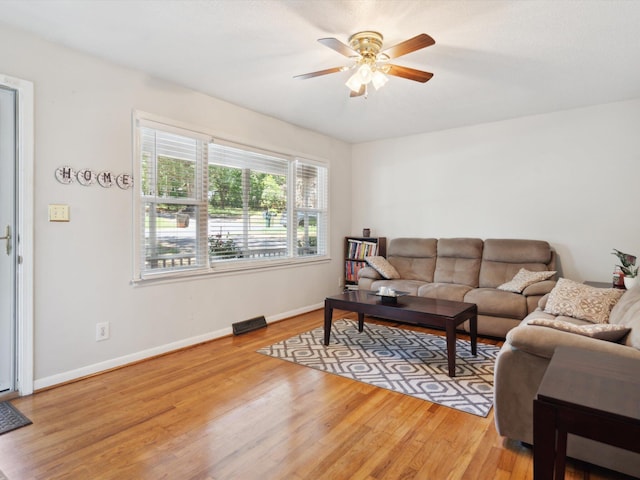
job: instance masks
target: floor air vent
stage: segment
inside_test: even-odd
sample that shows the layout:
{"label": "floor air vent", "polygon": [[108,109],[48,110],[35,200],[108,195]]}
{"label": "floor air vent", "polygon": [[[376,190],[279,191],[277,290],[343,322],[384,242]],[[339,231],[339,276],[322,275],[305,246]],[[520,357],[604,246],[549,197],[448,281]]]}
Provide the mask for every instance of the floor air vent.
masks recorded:
{"label": "floor air vent", "polygon": [[238,335],[262,328],[266,328],[267,324],[264,316],[260,316],[255,318],[232,324],[233,332],[234,335]]}

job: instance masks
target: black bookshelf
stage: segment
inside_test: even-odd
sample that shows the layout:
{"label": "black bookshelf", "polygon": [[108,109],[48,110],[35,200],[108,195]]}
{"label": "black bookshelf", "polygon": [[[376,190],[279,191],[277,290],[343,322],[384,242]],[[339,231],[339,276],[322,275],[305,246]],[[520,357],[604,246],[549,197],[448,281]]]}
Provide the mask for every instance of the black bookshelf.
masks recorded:
{"label": "black bookshelf", "polygon": [[358,271],[368,265],[364,257],[371,256],[382,256],[386,257],[386,237],[357,237],[349,236],[345,237],[344,254],[345,263],[344,278],[344,284],[346,289],[357,289],[358,279]]}

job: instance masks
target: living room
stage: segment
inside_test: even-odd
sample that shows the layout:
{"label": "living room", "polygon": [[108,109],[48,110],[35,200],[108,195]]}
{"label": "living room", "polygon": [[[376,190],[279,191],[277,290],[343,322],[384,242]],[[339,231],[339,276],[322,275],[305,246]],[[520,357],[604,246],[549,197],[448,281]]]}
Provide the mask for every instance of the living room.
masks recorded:
{"label": "living room", "polygon": [[[628,91],[617,91],[614,83],[624,77],[638,79],[637,50],[631,49],[640,9],[634,2],[570,2],[591,21],[601,12],[601,24],[582,23],[577,13],[578,38],[586,31],[596,31],[597,53],[615,59],[616,70],[603,71],[597,63],[574,65],[567,59],[567,74],[574,82],[613,82],[612,91],[594,90],[590,102],[576,105],[559,101],[553,110],[499,117],[504,104],[536,93],[501,77],[508,101],[486,103],[483,108],[497,113],[499,119],[489,121],[466,105],[470,97],[447,97],[451,110],[464,120],[455,126],[352,142],[246,108],[218,97],[138,69],[63,45],[65,36],[54,41],[11,24],[7,16],[0,20],[0,74],[34,83],[33,233],[33,391],[42,389],[231,333],[231,324],[263,315],[271,322],[318,310],[326,296],[338,293],[343,267],[344,237],[370,228],[373,236],[515,238],[547,240],[557,251],[561,275],[579,281],[610,281],[614,263],[611,248],[640,254],[640,226],[634,220],[640,196],[636,183],[640,175],[640,80]],[[133,282],[133,232],[132,190],[64,185],[55,179],[55,170],[64,165],[132,174],[132,111],[146,112],[250,145],[320,159],[329,166],[329,252],[325,261],[238,273],[213,274],[180,281]],[[356,25],[330,29],[313,28],[303,51],[327,49],[326,56],[309,62],[304,54],[296,57],[294,74],[332,66],[342,58],[315,41],[325,35],[342,38],[360,27],[385,29],[385,25]],[[375,119],[376,91],[366,99],[350,99],[343,79],[327,77],[314,84],[312,79],[290,86],[313,95],[314,89],[335,90],[336,103]],[[454,58],[462,48],[483,50],[477,45],[446,43],[448,32],[439,34],[426,12],[420,30],[398,31],[396,42],[425,31],[438,42],[424,51],[440,49]],[[509,59],[484,53],[471,65],[447,64],[456,76],[478,68],[481,60],[508,69]],[[394,89],[438,89],[436,61],[429,66],[435,78],[421,86],[395,79],[384,87],[390,97]],[[49,222],[47,206],[53,204],[70,205],[70,222]],[[551,73],[533,64],[515,78],[534,76],[543,88]],[[460,2],[475,13],[506,2]],[[110,324],[110,339],[95,342],[96,323]],[[562,83],[553,94],[560,98],[571,93],[570,83]],[[437,1],[449,22],[456,11]],[[294,106],[308,115],[314,115],[314,104]],[[34,26],[46,22],[46,17],[35,16]],[[185,59],[185,64],[203,62],[199,57]],[[264,83],[276,73],[266,68]],[[427,103],[423,116],[435,115]],[[568,18],[560,18],[554,27],[561,28]],[[566,43],[577,50],[568,31]],[[552,2],[535,2],[549,9]]]}

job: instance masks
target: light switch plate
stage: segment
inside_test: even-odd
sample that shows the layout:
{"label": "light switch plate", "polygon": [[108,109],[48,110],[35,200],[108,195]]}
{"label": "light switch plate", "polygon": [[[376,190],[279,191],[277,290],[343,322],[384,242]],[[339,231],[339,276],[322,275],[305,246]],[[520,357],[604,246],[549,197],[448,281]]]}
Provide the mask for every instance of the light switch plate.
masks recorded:
{"label": "light switch plate", "polygon": [[69,205],[55,204],[51,204],[48,206],[49,210],[49,222],[69,222]]}

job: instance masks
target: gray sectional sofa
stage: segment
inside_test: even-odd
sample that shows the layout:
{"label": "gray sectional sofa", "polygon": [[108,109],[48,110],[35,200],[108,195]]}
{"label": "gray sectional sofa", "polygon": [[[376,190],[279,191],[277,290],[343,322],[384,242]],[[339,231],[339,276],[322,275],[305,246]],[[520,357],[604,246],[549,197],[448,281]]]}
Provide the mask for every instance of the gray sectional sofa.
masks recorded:
{"label": "gray sectional sofa", "polygon": [[[538,282],[525,288],[520,294],[501,290],[497,287],[513,279],[521,268],[536,272],[556,270],[556,255],[548,242],[539,240],[458,238],[395,238],[390,241],[387,248],[387,260],[399,273],[400,279],[385,279],[373,268],[367,267],[359,271],[358,289],[377,290],[383,285],[399,291],[405,291],[412,295],[474,303],[478,305],[478,334],[504,338],[508,331],[516,326],[531,312],[536,308],[541,297],[551,291],[555,284],[553,279]],[[463,327],[468,330],[468,324]]]}
{"label": "gray sectional sofa", "polygon": [[[377,290],[383,285],[414,295],[475,303],[478,307],[478,334],[506,338],[496,361],[494,376],[494,400],[496,429],[501,436],[529,444],[533,443],[533,401],[556,346],[568,345],[640,360],[640,284],[625,293],[599,292],[615,298],[609,302],[614,307],[595,309],[597,316],[606,310],[607,319],[581,320],[579,312],[548,313],[553,310],[549,301],[569,280],[552,278],[531,284],[518,293],[503,290],[498,287],[512,280],[521,268],[534,272],[555,271],[557,258],[548,242],[536,240],[457,238],[397,238],[390,241],[387,250],[387,261],[394,267],[399,278],[385,278],[370,266],[359,271],[358,289]],[[567,450],[569,456],[640,478],[640,454],[570,435]],[[628,327],[619,338],[602,339],[570,331],[601,323]],[[591,309],[597,304],[593,294],[583,302]],[[557,303],[570,310],[572,304],[561,298]],[[582,287],[567,285],[569,290]],[[614,333],[597,334],[611,337]]]}
{"label": "gray sectional sofa", "polygon": [[[557,320],[579,326],[594,324],[567,315],[555,315],[545,312],[549,295],[542,298],[537,309],[529,315],[515,328],[510,331],[496,361],[494,376],[494,403],[496,428],[500,435],[529,444],[533,444],[533,402],[540,384],[557,346],[569,346],[635,359],[640,363],[640,284],[626,291],[611,310],[608,320],[609,325],[625,326],[631,330],[618,338],[600,339],[544,326],[534,325],[535,322]],[[640,454],[607,445],[584,438],[569,435],[566,455],[640,478]]]}

